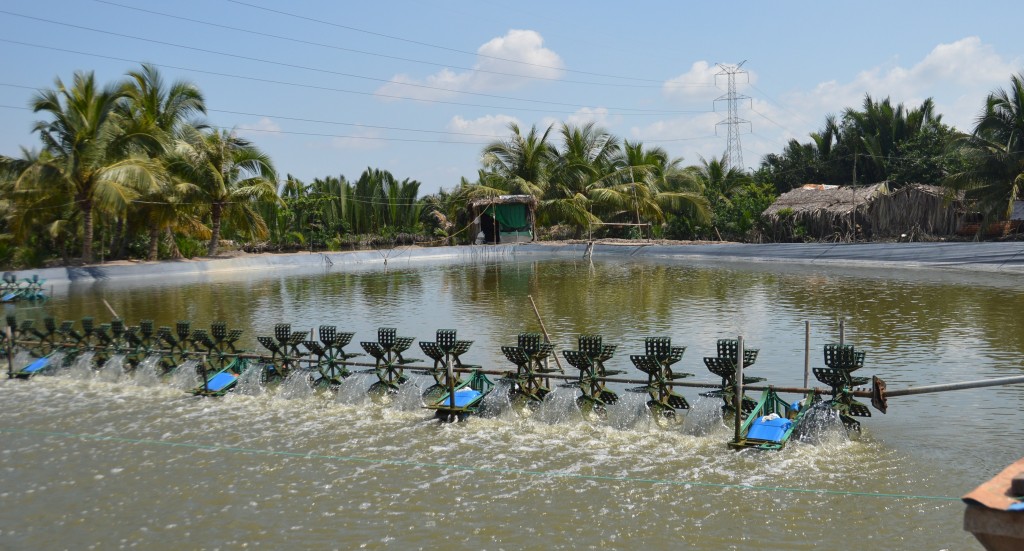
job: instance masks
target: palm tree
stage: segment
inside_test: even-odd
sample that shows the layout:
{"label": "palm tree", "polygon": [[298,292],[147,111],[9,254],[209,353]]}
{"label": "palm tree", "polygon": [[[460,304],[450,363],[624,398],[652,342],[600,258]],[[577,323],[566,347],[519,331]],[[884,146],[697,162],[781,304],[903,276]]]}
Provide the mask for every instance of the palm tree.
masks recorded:
{"label": "palm tree", "polygon": [[202,131],[185,127],[183,134],[170,158],[168,169],[186,185],[190,200],[208,205],[211,223],[211,236],[207,253],[210,257],[216,254],[222,231],[222,221],[230,221],[234,230],[264,239],[269,231],[254,202],[265,201],[281,201],[276,192],[277,180],[276,172],[269,157],[248,141],[229,131]]}
{"label": "palm tree", "polygon": [[631,220],[634,215],[638,224],[646,220],[658,223],[666,222],[665,212],[684,212],[701,220],[708,219],[708,203],[698,190],[693,189],[690,180],[681,176],[678,166],[682,159],[671,159],[665,150],[657,147],[645,148],[642,142],[631,143],[627,140],[623,145],[621,152],[613,161],[613,171],[601,180],[602,185],[592,189],[590,194],[596,209],[615,219]]}
{"label": "palm tree", "polygon": [[581,230],[601,221],[592,212],[592,202],[590,195],[595,188],[600,186],[602,178],[615,171],[614,162],[620,150],[617,138],[592,122],[581,126],[562,125],[560,131],[563,142],[562,148],[549,161],[551,166],[549,182],[540,205],[539,215],[551,223],[569,223]]}
{"label": "palm tree", "polygon": [[978,118],[974,131],[960,140],[959,144],[968,160],[968,168],[949,177],[946,184],[954,190],[965,190],[968,198],[976,200],[985,217],[1007,218],[1012,210],[1013,202],[1021,197],[1024,186],[1024,72],[1011,76],[1010,90],[998,89],[987,96],[984,108]]}
{"label": "palm tree", "polygon": [[[205,128],[205,124],[196,121],[194,117],[206,113],[205,103],[201,92],[194,84],[179,80],[167,85],[156,67],[144,63],[140,70],[128,72],[129,82],[124,100],[120,105],[125,117],[132,119],[138,127],[146,129],[156,140],[148,145],[146,152],[155,159],[163,160],[173,148],[175,140],[185,137],[185,128]],[[163,231],[179,222],[188,222],[187,226],[196,227],[194,217],[182,203],[188,189],[169,172],[165,172],[160,186],[139,199],[134,212],[145,224],[149,239],[148,260],[157,260],[159,239]]]}
{"label": "palm tree", "polygon": [[510,123],[509,128],[513,135],[507,140],[493,142],[485,147],[483,153],[483,164],[486,170],[492,173],[501,180],[503,190],[512,194],[529,194],[539,198],[547,187],[551,161],[557,155],[554,149],[548,142],[548,137],[552,129],[551,125],[540,134],[534,125],[524,137],[517,123]]}
{"label": "palm tree", "polygon": [[82,260],[88,264],[93,261],[94,211],[98,208],[113,212],[123,211],[139,192],[151,189],[159,183],[160,166],[144,155],[137,155],[138,149],[154,142],[154,137],[146,129],[136,127],[118,111],[118,105],[127,94],[125,83],[120,82],[99,88],[92,73],[76,73],[69,88],[58,78],[53,89],[40,91],[33,98],[31,104],[34,111],[49,114],[50,120],[37,122],[34,126],[43,143],[44,151],[31,166],[22,171],[14,186],[17,191],[39,190],[51,196],[67,196],[80,213],[82,233]]}
{"label": "palm tree", "polygon": [[855,152],[855,163],[858,157],[866,159],[864,166],[864,175],[868,181],[877,181],[890,179],[893,161],[901,154],[901,146],[921,133],[933,128],[941,123],[941,116],[935,113],[933,100],[928,98],[917,108],[907,109],[902,103],[894,107],[888,97],[877,103],[870,96],[866,94],[862,112],[848,107],[844,113],[845,132]]}

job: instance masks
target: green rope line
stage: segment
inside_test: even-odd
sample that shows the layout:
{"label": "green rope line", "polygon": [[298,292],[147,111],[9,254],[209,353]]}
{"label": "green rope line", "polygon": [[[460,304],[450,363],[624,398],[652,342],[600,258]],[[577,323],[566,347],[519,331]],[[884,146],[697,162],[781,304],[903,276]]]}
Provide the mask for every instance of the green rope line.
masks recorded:
{"label": "green rope line", "polygon": [[617,482],[628,482],[658,485],[744,490],[806,494],[942,501],[957,502],[961,498],[946,496],[902,494],[767,486],[641,478],[624,476],[590,475],[564,472],[473,466],[387,459],[378,459],[353,456],[330,455],[204,444],[146,439],[137,439],[98,435],[13,428],[0,428],[0,433],[10,433],[122,443],[149,445],[264,455],[363,463],[497,474],[511,474],[555,478]]}

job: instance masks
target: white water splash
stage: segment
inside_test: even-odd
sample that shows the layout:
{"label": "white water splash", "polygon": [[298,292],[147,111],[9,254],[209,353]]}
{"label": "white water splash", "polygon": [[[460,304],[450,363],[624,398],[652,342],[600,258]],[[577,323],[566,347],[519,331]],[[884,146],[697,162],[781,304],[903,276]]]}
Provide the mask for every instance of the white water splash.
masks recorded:
{"label": "white water splash", "polygon": [[621,430],[637,429],[641,430],[649,428],[651,414],[646,402],[650,397],[645,393],[627,391],[619,395],[619,399],[614,404],[607,406],[607,422],[611,427]]}
{"label": "white water splash", "polygon": [[356,373],[344,379],[338,389],[336,397],[336,402],[347,405],[362,405],[370,402],[370,398],[367,392],[369,386],[378,380],[376,375],[371,373]]}
{"label": "white water splash", "polygon": [[577,421],[581,419],[581,413],[576,401],[579,391],[577,387],[560,387],[555,388],[546,395],[537,412],[537,419],[551,425],[566,423],[570,421]]}
{"label": "white water splash", "polygon": [[817,445],[826,445],[847,442],[849,438],[837,411],[833,409],[823,401],[815,404],[806,412],[798,426],[794,436],[797,441]]}
{"label": "white water splash", "polygon": [[197,370],[200,361],[194,359],[190,359],[175,367],[171,372],[169,378],[171,387],[182,390],[189,390],[197,387],[202,382]]}
{"label": "white water splash", "polygon": [[125,373],[124,368],[125,354],[115,354],[108,359],[98,370],[96,374],[96,379],[105,382],[117,382]]}
{"label": "white water splash", "polygon": [[85,352],[78,355],[74,360],[69,369],[65,372],[65,376],[72,379],[79,380],[91,380],[94,376],[93,360],[95,356],[95,352]]}
{"label": "white water splash", "polygon": [[723,403],[721,398],[699,396],[687,412],[683,427],[683,433],[694,436],[705,436],[724,428],[722,408]]}
{"label": "white water splash", "polygon": [[12,361],[14,371],[19,371],[29,365],[34,359],[28,350],[21,350],[14,355]]}
{"label": "white water splash", "polygon": [[499,379],[496,383],[494,388],[483,398],[479,411],[479,416],[492,418],[501,417],[512,413],[512,407],[509,394],[512,387],[512,381],[505,379]]}
{"label": "white water splash", "polygon": [[313,395],[314,391],[311,385],[311,375],[309,371],[300,369],[294,369],[280,384],[274,397],[278,399],[287,400],[292,400],[308,398]]}
{"label": "white water splash", "polygon": [[160,364],[162,356],[158,354],[153,354],[146,357],[137,365],[132,378],[133,384],[143,387],[150,387],[155,386],[160,383],[163,374],[163,370]]}
{"label": "white water splash", "polygon": [[266,365],[253,363],[245,369],[239,377],[233,393],[250,396],[257,396],[261,395],[266,391],[265,382],[263,376],[267,369]]}
{"label": "white water splash", "polygon": [[[422,393],[426,387],[423,380],[419,377],[412,377],[406,383],[399,385],[399,389],[391,403],[391,407],[400,411],[413,411],[418,410],[424,407],[424,403],[422,397]],[[429,383],[433,383],[432,377]]]}

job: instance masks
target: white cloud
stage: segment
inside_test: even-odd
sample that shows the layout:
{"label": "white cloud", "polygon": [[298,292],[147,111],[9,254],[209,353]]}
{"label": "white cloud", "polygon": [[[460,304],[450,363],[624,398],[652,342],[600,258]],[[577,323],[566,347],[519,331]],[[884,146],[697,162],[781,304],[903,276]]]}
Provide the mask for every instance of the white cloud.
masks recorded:
{"label": "white cloud", "polygon": [[281,128],[277,123],[266,117],[262,117],[257,122],[250,124],[242,124],[237,126],[238,135],[246,135],[250,137],[265,137],[269,134],[273,134],[281,132]]}
{"label": "white cloud", "polygon": [[662,87],[662,91],[665,96],[671,98],[680,98],[690,100],[703,97],[712,99],[722,92],[716,87],[715,74],[719,72],[719,68],[711,65],[706,61],[701,60],[693,63],[689,71],[666,81]]}
{"label": "white cloud", "polygon": [[516,118],[511,116],[499,114],[500,115],[489,115],[470,120],[465,119],[457,115],[447,124],[447,130],[464,134],[479,134],[483,136],[490,136],[501,137],[509,135],[509,123],[515,123],[521,126],[521,122]]}
{"label": "white cloud", "polygon": [[564,63],[557,53],[544,47],[542,35],[533,30],[510,30],[503,36],[494,38],[477,49],[478,57],[471,71],[456,72],[446,68],[420,79],[406,74],[395,75],[390,82],[377,90],[377,95],[427,100],[449,98],[459,92],[480,92],[503,91],[523,87],[534,78],[559,79],[564,72]]}
{"label": "white cloud", "polygon": [[371,150],[384,148],[387,144],[384,132],[378,129],[363,128],[349,133],[351,135],[344,137],[331,137],[330,142],[331,148],[341,150]]}
{"label": "white cloud", "polygon": [[988,92],[997,87],[1006,87],[1010,76],[1019,69],[1021,59],[1006,60],[996,52],[992,45],[983,43],[979,37],[967,37],[952,43],[938,45],[919,62],[909,67],[898,66],[876,67],[859,72],[850,82],[842,83],[834,80],[820,83],[810,92],[793,94],[786,103],[805,112],[819,112],[817,126],[822,125],[826,112],[838,113],[847,107],[860,108],[866,93],[878,100],[890,97],[894,103],[905,103],[908,107],[918,105],[930,96],[935,99],[937,112],[943,114],[943,121],[964,130],[969,130]]}

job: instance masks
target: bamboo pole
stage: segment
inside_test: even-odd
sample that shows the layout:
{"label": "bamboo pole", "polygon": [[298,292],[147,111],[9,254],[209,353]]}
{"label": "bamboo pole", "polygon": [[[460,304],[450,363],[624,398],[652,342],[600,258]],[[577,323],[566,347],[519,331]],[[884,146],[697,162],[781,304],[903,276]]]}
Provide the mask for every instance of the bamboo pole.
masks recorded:
{"label": "bamboo pole", "polygon": [[[839,344],[844,346],[845,342],[845,321],[841,318],[839,321]],[[806,387],[806,382],[805,385]]]}
{"label": "bamboo pole", "polygon": [[805,321],[805,339],[804,362],[803,386],[807,387],[809,383],[810,365],[810,321]]}
{"label": "bamboo pole", "polygon": [[5,326],[6,344],[6,351],[8,367],[8,372],[9,378],[14,378],[13,361],[13,351],[14,341],[12,335],[11,326]]}
{"label": "bamboo pole", "polygon": [[738,336],[737,343],[736,382],[734,400],[734,441],[739,442],[741,438],[743,383],[744,355],[744,344],[742,336]]}
{"label": "bamboo pole", "polygon": [[[546,342],[551,343],[550,337],[532,295],[527,295],[530,301],[534,312],[538,320],[545,338]],[[564,370],[560,363],[557,353],[552,352],[552,355],[559,370],[559,372],[564,374]]]}

